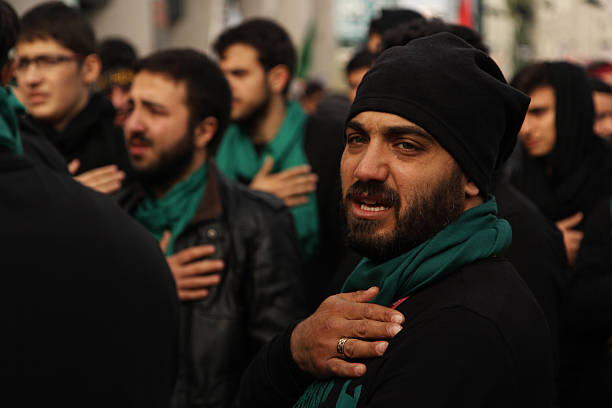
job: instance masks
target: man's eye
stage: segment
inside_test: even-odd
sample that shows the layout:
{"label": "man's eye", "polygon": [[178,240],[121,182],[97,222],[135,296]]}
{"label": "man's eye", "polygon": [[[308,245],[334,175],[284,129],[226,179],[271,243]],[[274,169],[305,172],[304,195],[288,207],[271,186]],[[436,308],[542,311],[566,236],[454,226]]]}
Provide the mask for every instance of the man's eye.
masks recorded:
{"label": "man's eye", "polygon": [[352,144],[358,144],[367,142],[367,138],[361,135],[348,135],[347,138],[347,143]]}
{"label": "man's eye", "polygon": [[400,149],[405,150],[417,150],[418,148],[416,145],[411,142],[401,142],[397,145]]}

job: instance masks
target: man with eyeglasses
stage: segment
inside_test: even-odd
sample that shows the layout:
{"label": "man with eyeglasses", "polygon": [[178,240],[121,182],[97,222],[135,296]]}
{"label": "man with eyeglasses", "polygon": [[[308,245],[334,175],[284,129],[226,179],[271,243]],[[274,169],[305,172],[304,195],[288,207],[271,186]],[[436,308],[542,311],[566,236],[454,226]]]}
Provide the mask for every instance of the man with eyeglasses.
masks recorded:
{"label": "man with eyeglasses", "polygon": [[16,92],[34,121],[43,131],[50,141],[63,155],[70,171],[78,181],[100,192],[110,194],[120,189],[125,180],[129,164],[121,128],[114,125],[115,112],[111,104],[100,95],[91,93],[90,87],[98,78],[101,68],[100,59],[96,53],[96,42],[94,32],[88,21],[76,10],[59,2],[48,2],[35,7],[24,14],[21,20],[22,29],[16,47],[18,61],[15,74],[17,82]]}

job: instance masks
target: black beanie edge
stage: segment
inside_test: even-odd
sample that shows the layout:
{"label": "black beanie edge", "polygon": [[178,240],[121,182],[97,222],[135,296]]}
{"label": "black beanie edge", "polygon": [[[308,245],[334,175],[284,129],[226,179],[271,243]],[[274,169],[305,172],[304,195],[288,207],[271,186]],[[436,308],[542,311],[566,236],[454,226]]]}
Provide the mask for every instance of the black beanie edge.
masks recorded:
{"label": "black beanie edge", "polygon": [[[490,178],[485,170],[479,166],[479,161],[475,159],[471,151],[464,142],[463,138],[459,136],[441,119],[413,101],[381,95],[364,97],[355,100],[350,110],[346,123],[361,112],[372,111],[394,114],[410,121],[421,127],[433,136],[438,142],[453,158],[468,177],[473,180],[478,187],[481,195],[485,196],[489,193]],[[405,113],[410,111],[410,117]],[[390,105],[389,100],[394,100]]]}

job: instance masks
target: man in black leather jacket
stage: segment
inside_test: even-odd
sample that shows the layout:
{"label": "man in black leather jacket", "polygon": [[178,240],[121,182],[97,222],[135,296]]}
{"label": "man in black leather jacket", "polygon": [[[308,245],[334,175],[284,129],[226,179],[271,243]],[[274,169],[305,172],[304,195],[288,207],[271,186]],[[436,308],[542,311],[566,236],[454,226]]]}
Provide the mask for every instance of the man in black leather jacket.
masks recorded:
{"label": "man in black leather jacket", "polygon": [[280,199],[266,193],[254,192],[224,177],[207,154],[222,133],[228,120],[231,100],[229,87],[217,65],[198,51],[176,48],[156,53],[140,61],[130,93],[130,113],[126,123],[126,140],[131,162],[143,183],[122,198],[122,205],[162,242],[182,301],[179,373],[173,399],[173,407],[225,407],[231,405],[238,389],[241,374],[259,348],[279,332],[297,316],[293,291],[300,266],[300,262],[291,215]]}

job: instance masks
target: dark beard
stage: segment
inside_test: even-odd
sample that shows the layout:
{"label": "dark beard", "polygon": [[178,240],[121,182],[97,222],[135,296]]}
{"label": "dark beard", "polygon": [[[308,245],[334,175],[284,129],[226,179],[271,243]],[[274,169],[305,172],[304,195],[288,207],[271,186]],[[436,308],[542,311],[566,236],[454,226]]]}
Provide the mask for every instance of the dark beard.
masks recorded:
{"label": "dark beard", "polygon": [[246,134],[250,134],[260,120],[267,115],[271,99],[270,93],[269,89],[265,88],[265,92],[264,99],[249,112],[248,112],[243,116],[239,118],[235,118],[233,122],[243,129]]}
{"label": "dark beard", "polygon": [[[412,200],[407,208],[400,213],[400,198],[397,192],[391,189],[381,182],[373,181],[362,182],[358,181],[348,189],[344,202],[347,231],[347,242],[349,246],[361,255],[378,262],[390,259],[409,251],[435,235],[460,216],[464,212],[465,197],[462,185],[462,172],[457,166],[447,180],[441,181],[430,193],[415,192]],[[394,209],[396,222],[392,233],[383,235],[374,233],[379,226],[379,221],[356,219],[350,215],[351,198],[360,195],[366,192],[370,195],[382,197],[384,203]]]}
{"label": "dark beard", "polygon": [[[145,169],[134,169],[134,173],[138,179],[144,186],[147,190],[160,190],[164,191],[170,188],[176,181],[178,177],[182,176],[190,165],[193,159],[195,151],[193,136],[195,128],[191,122],[186,133],[172,149],[164,152],[160,156],[158,162],[152,167]],[[132,136],[142,138],[146,140],[145,135],[136,135]]]}

